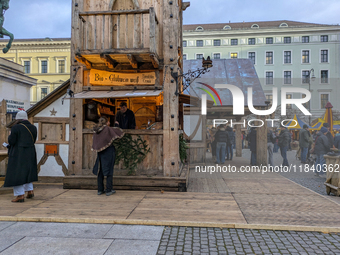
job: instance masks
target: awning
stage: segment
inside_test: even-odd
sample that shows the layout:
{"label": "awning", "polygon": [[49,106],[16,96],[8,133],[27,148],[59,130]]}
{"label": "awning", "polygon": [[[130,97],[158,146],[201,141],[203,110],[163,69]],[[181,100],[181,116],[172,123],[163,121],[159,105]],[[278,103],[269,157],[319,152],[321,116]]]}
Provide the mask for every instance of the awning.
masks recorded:
{"label": "awning", "polygon": [[102,98],[115,98],[134,97],[152,97],[159,96],[162,91],[163,90],[140,90],[136,91],[128,90],[126,91],[84,91],[76,94],[75,93],[73,98],[78,99]]}
{"label": "awning", "polygon": [[[179,94],[179,102],[182,103],[190,105],[199,106],[200,106],[201,102],[201,100],[200,98],[185,94]],[[213,106],[214,102],[211,100],[207,100],[207,107],[209,108]]]}

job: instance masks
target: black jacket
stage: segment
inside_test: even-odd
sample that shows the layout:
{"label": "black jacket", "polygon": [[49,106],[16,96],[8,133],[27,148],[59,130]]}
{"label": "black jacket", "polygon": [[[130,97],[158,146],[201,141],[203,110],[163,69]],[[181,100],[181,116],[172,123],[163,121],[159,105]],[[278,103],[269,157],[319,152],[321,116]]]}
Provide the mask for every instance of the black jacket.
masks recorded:
{"label": "black jacket", "polygon": [[339,149],[340,149],[340,134],[337,134],[335,137],[334,142],[334,146]]}
{"label": "black jacket", "polygon": [[328,140],[329,146],[331,148],[333,148],[334,142],[334,138],[332,134],[330,133],[332,132],[328,132],[326,135],[326,136]]}
{"label": "black jacket", "polygon": [[229,138],[228,132],[223,128],[220,129],[216,132],[215,137],[216,142],[224,142],[228,144]]}
{"label": "black jacket", "polygon": [[250,151],[256,151],[257,141],[257,137],[256,139],[257,133],[256,129],[252,129],[248,136],[248,140],[250,144]]}
{"label": "black jacket", "polygon": [[279,136],[278,139],[278,144],[280,147],[284,147],[289,146],[289,143],[291,139],[291,135],[288,129],[285,129],[281,131]]}
{"label": "black jacket", "polygon": [[318,133],[316,139],[314,150],[314,153],[318,155],[322,155],[327,154],[330,150],[329,142],[327,138],[323,133],[319,132]]}
{"label": "black jacket", "polygon": [[10,146],[9,150],[8,165],[5,180],[4,187],[10,187],[17,186],[33,182],[38,181],[37,164],[36,150],[34,145],[37,137],[37,128],[28,121],[25,120],[11,127],[11,133],[8,138],[8,142]]}
{"label": "black jacket", "polygon": [[117,112],[116,116],[116,120],[119,124],[119,127],[122,129],[135,129],[136,126],[135,117],[134,113],[129,109],[127,109],[127,110],[125,113]]}

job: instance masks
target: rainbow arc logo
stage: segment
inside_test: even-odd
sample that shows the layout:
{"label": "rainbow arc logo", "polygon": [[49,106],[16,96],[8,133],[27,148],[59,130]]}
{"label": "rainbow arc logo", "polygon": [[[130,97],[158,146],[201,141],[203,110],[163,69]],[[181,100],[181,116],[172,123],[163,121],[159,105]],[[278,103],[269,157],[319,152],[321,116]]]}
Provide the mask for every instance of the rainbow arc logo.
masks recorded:
{"label": "rainbow arc logo", "polygon": [[[220,97],[216,90],[211,86],[205,83],[200,82],[196,82],[198,83],[204,86],[205,86],[211,90],[217,97],[219,101],[221,106],[222,106],[222,102]],[[216,106],[217,104],[217,103],[214,96],[213,95],[210,91],[204,88],[197,87],[197,88],[202,90],[208,94],[213,100],[215,104]]]}

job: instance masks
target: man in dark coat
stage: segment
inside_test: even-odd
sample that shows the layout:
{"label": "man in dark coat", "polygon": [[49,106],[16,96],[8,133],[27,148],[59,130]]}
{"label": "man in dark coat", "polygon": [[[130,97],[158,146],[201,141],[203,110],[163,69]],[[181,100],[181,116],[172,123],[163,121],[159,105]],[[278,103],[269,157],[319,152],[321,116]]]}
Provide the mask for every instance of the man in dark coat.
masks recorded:
{"label": "man in dark coat", "polygon": [[317,177],[321,172],[321,175],[324,171],[324,165],[326,162],[324,158],[324,155],[328,153],[330,150],[329,140],[328,139],[326,135],[328,131],[329,130],[325,127],[322,127],[318,133],[315,141],[314,153],[316,154],[317,158],[316,157],[315,168],[316,173]]}
{"label": "man in dark coat", "polygon": [[120,105],[120,111],[117,112],[116,116],[115,125],[116,127],[120,127],[122,129],[135,129],[136,127],[135,116],[133,112],[129,109],[128,110],[126,102],[121,102]]}
{"label": "man in dark coat", "polygon": [[222,163],[223,164],[225,163],[226,147],[227,144],[229,139],[228,133],[224,125],[220,125],[218,130],[215,135],[216,145],[216,163],[218,164]]}
{"label": "man in dark coat", "polygon": [[235,142],[235,134],[233,130],[229,125],[227,128],[227,130],[229,138],[227,142],[227,147],[226,160],[232,160],[233,156],[233,149]]}
{"label": "man in dark coat", "polygon": [[289,131],[286,127],[282,126],[281,129],[281,131],[278,138],[278,144],[280,148],[282,159],[283,157],[283,161],[282,166],[289,166],[289,165],[287,157],[287,151],[289,147],[289,143],[291,139],[291,135]]}
{"label": "man in dark coat", "polygon": [[36,152],[34,143],[35,143],[37,136],[37,128],[28,121],[27,114],[25,111],[19,111],[16,116],[17,123],[11,129],[11,133],[8,138],[9,146],[9,150],[8,165],[5,180],[4,187],[13,187],[15,199],[11,202],[24,202],[24,196],[25,192],[29,192],[26,198],[32,198],[34,195],[32,182],[38,181]]}
{"label": "man in dark coat", "polygon": [[331,132],[330,131],[330,125],[327,123],[323,123],[323,127],[326,127],[328,131],[326,135],[327,138],[329,143],[329,147],[332,148],[333,148],[334,144],[334,138]]}
{"label": "man in dark coat", "polygon": [[257,140],[256,136],[257,132],[255,127],[252,127],[250,133],[248,135],[248,140],[250,144],[251,158],[251,162],[249,163],[253,166],[257,165],[256,164],[256,154]]}
{"label": "man in dark coat", "polygon": [[310,145],[310,140],[311,136],[308,130],[308,126],[305,124],[304,123],[303,128],[299,133],[299,146],[301,150],[301,163],[306,163],[307,159],[308,149]]}

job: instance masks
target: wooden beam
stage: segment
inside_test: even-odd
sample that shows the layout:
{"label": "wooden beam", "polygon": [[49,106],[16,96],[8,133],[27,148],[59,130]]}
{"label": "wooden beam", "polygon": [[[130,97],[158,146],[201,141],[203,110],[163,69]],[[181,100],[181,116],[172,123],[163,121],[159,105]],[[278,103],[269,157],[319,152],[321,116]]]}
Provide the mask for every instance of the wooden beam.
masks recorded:
{"label": "wooden beam", "polygon": [[128,10],[110,11],[97,11],[83,12],[79,12],[79,16],[81,17],[86,16],[105,15],[118,15],[135,14],[146,14],[150,12],[149,9],[140,9],[138,10]]}
{"label": "wooden beam", "polygon": [[182,5],[182,11],[184,11],[190,6],[190,2],[183,2]]}
{"label": "wooden beam", "polygon": [[36,123],[42,122],[43,123],[67,123],[68,125],[69,121],[69,118],[57,117],[33,117],[33,122]]}
{"label": "wooden beam", "polygon": [[138,68],[138,64],[135,58],[132,54],[128,54],[126,55],[132,67],[132,68],[136,69]]}
{"label": "wooden beam", "polygon": [[104,54],[100,54],[100,58],[104,61],[105,64],[108,68],[113,69],[117,67],[118,63],[109,56],[110,55]]}
{"label": "wooden beam", "polygon": [[159,61],[157,57],[156,58],[155,54],[150,54],[150,57],[153,65],[155,69],[158,69],[159,67]]}
{"label": "wooden beam", "polygon": [[85,65],[87,69],[91,69],[92,67],[92,65],[88,60],[84,58],[80,55],[75,55],[75,59],[80,63]]}

